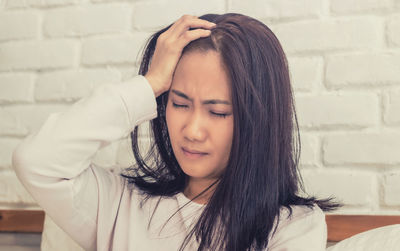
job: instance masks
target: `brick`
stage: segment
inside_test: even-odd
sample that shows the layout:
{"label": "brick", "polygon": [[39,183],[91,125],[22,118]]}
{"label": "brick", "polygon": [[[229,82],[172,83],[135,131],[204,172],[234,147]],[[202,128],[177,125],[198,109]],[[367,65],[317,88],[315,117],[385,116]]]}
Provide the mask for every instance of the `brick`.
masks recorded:
{"label": "brick", "polygon": [[127,63],[133,64],[140,61],[141,52],[144,47],[147,40],[151,34],[145,33],[137,33],[132,36],[116,38],[103,38],[89,39],[83,43],[82,48],[82,63],[86,65],[120,64]]}
{"label": "brick", "polygon": [[321,85],[322,81],[323,63],[322,58],[316,57],[289,57],[288,60],[289,68],[291,75],[291,83],[294,88],[294,90],[299,91],[311,91],[313,87],[317,85]]}
{"label": "brick", "polygon": [[103,84],[120,82],[121,74],[116,70],[91,70],[78,71],[65,71],[45,73],[40,75],[37,80],[35,92],[35,99],[39,101],[74,101],[89,95],[96,87]]}
{"label": "brick", "polygon": [[371,85],[394,84],[398,84],[400,81],[399,68],[400,70],[400,53],[390,52],[392,53],[370,53],[328,56],[326,64],[326,82],[329,87],[337,88],[355,85]]}
{"label": "brick", "polygon": [[58,40],[53,40],[51,41],[38,41],[14,43],[6,43],[0,44],[0,71],[19,70],[26,70],[51,69],[58,68],[73,67],[76,61],[78,44],[72,41]]}
{"label": "brick", "polygon": [[345,14],[354,13],[367,13],[385,10],[390,10],[393,6],[393,1],[391,0],[367,0],[369,1],[363,0],[331,0],[330,6],[333,13]]}
{"label": "brick", "polygon": [[301,140],[301,151],[300,164],[302,167],[307,166],[316,166],[317,164],[319,153],[319,145],[317,136],[308,134],[303,134],[302,132],[300,136]]}
{"label": "brick", "polygon": [[34,75],[30,74],[12,73],[14,74],[0,74],[0,103],[28,102],[33,102],[34,79]]}
{"label": "brick", "polygon": [[5,0],[6,2],[6,8],[17,8],[38,7],[53,7],[69,5],[72,4],[77,3],[81,0]]}
{"label": "brick", "polygon": [[15,105],[4,107],[3,110],[15,118],[16,122],[19,126],[21,131],[31,133],[39,129],[51,113],[61,112],[68,108],[68,105],[64,104],[37,104],[35,105]]}
{"label": "brick", "polygon": [[246,1],[238,0],[231,0],[228,8],[228,12],[238,12],[259,19],[271,19],[294,18],[315,17],[320,16],[323,10],[323,1],[317,0],[305,0],[301,1],[281,0],[272,0],[268,1],[258,0],[254,0],[250,3]]}
{"label": "brick", "polygon": [[386,29],[387,34],[387,37],[389,45],[399,47],[400,45],[400,31],[399,33],[400,27],[400,15],[396,15],[388,19],[387,26],[387,31]]}
{"label": "brick", "polygon": [[164,27],[174,22],[185,14],[200,16],[207,13],[221,14],[225,12],[225,1],[221,0],[203,0],[205,1],[189,0],[184,1],[176,0],[171,0],[167,1],[159,1],[155,2],[151,1],[147,1],[135,2],[133,10],[133,27],[139,30],[152,30]]}
{"label": "brick", "polygon": [[376,178],[374,174],[352,171],[322,170],[317,170],[314,169],[310,170],[302,170],[302,174],[306,191],[311,195],[315,195],[319,198],[326,198],[331,196],[335,197],[336,201],[342,202],[344,205],[359,206],[369,206],[375,204],[378,199],[375,192],[377,189]]}
{"label": "brick", "polygon": [[131,66],[132,65],[126,66],[117,66],[116,69],[120,72],[121,76],[121,81],[125,81],[137,75],[138,75],[140,65],[138,64],[140,63],[139,61],[137,65]]}
{"label": "brick", "polygon": [[[110,2],[132,2],[132,0],[90,0],[95,3]],[[145,0],[134,0],[137,1],[147,1]]]}
{"label": "brick", "polygon": [[331,19],[293,22],[275,25],[271,27],[274,32],[282,44],[285,51],[289,53],[322,52],[331,50],[356,49],[368,49],[377,47],[383,43],[383,26],[380,18],[376,17],[357,17],[359,18],[337,19]]}
{"label": "brick", "polygon": [[0,167],[3,168],[11,168],[11,160],[12,152],[21,141],[20,139],[8,138],[0,138]]}
{"label": "brick", "polygon": [[338,127],[345,127],[349,128],[356,127],[365,127],[378,124],[379,118],[379,102],[377,96],[374,94],[367,94],[349,93],[343,94],[340,93],[336,94],[319,94],[318,96],[310,95],[296,95],[296,102],[300,127],[305,128],[324,128],[326,129]]}
{"label": "brick", "polygon": [[7,111],[2,108],[0,108],[0,119],[1,117],[0,124],[0,135],[5,136],[23,136],[27,135],[28,132],[26,128],[21,125],[15,115]]}
{"label": "brick", "polygon": [[352,133],[328,135],[323,139],[323,156],[324,162],[328,165],[358,164],[363,165],[376,165],[380,166],[391,165],[400,163],[400,156],[399,152],[400,146],[400,133],[381,132],[383,133]]}
{"label": "brick", "polygon": [[396,90],[398,91],[392,91],[388,93],[385,97],[384,123],[391,125],[393,124],[397,125],[400,124],[400,90]]}
{"label": "brick", "polygon": [[109,4],[105,5],[101,5],[92,7],[81,8],[73,7],[51,10],[47,11],[44,20],[44,34],[50,37],[81,36],[97,34],[123,32],[129,30],[131,21],[130,18],[130,14],[131,10],[129,5],[115,4]]}
{"label": "brick", "polygon": [[16,176],[14,171],[4,170],[0,172],[0,203],[15,203],[32,204],[36,204],[35,200],[31,196],[24,187]]}
{"label": "brick", "polygon": [[27,0],[3,0],[3,5],[5,9],[12,9],[21,8],[25,8],[29,7],[26,1]]}
{"label": "brick", "polygon": [[399,187],[400,181],[400,173],[389,173],[384,176],[384,182],[383,186],[384,190],[384,201],[385,205],[392,206],[400,206],[400,195],[399,197],[400,191],[400,185]]}
{"label": "brick", "polygon": [[38,13],[30,11],[20,11],[6,12],[2,11],[4,12],[0,12],[0,41],[10,40],[15,39],[21,39],[36,38],[38,35],[40,25],[39,21],[39,17]]}

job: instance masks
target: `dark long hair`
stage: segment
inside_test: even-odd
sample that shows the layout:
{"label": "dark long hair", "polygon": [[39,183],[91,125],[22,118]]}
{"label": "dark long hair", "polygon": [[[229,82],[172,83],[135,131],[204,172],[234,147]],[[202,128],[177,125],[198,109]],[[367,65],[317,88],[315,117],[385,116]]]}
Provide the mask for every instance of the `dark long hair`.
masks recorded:
{"label": "dark long hair", "polygon": [[[326,212],[340,206],[329,199],[318,200],[314,197],[305,197],[298,194],[304,191],[298,168],[300,152],[300,137],[286,56],[278,40],[271,30],[261,22],[245,15],[229,13],[222,15],[210,14],[199,17],[217,24],[210,36],[193,41],[184,48],[182,54],[192,50],[213,50],[219,53],[224,63],[231,82],[234,123],[233,142],[227,167],[215,186],[215,190],[196,224],[181,246],[181,251],[194,234],[200,243],[198,250],[218,250],[241,251],[267,248],[269,235],[273,233],[274,220],[278,219],[281,207],[288,207],[290,214],[292,205],[303,205],[311,208],[317,205]],[[138,143],[138,127],[131,133],[132,147],[137,163],[130,175],[120,174],[149,196],[157,195],[171,196],[183,191],[186,184],[186,175],[181,169],[173,153],[168,133],[165,113],[168,96],[168,92],[157,97],[158,117],[150,122],[153,139],[151,150],[146,157],[142,157]],[[171,25],[155,33],[149,40],[145,49],[139,71],[140,75],[146,75],[159,35],[168,29]]]}

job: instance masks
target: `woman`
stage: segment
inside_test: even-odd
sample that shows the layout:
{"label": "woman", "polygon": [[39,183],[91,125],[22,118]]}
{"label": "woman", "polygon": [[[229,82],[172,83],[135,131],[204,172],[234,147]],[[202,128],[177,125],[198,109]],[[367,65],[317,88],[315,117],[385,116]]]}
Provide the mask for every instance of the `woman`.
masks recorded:
{"label": "woman", "polygon": [[[14,152],[13,160],[18,176],[27,189],[51,218],[85,249],[94,250],[324,250],[326,242],[326,227],[323,210],[333,209],[337,205],[324,200],[299,196],[301,184],[297,169],[298,154],[293,135],[293,124],[296,120],[286,58],[278,41],[271,31],[260,21],[238,14],[195,16],[185,15],[173,24],[153,35],[146,47],[138,77],[117,85],[109,85],[99,88],[90,96],[76,103],[66,112],[51,115],[39,132],[28,137]],[[137,165],[120,175],[92,165],[91,159],[98,149],[111,142],[129,135],[135,129],[131,136]],[[139,152],[137,126],[150,119],[155,144],[144,159]]]}

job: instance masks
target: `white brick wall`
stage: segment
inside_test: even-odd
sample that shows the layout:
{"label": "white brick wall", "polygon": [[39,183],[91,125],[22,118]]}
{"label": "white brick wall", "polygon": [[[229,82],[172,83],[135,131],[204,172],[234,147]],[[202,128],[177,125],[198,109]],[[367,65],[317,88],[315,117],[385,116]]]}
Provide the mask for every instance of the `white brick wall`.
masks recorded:
{"label": "white brick wall", "polygon": [[297,104],[298,116],[300,126],[304,128],[316,128],[333,129],[341,127],[348,128],[350,127],[355,128],[366,127],[376,125],[379,119],[379,103],[376,94],[364,94],[355,92],[351,93],[332,93],[324,94],[316,94],[298,95],[296,100]]}
{"label": "white brick wall", "polygon": [[12,12],[2,12],[0,15],[0,41],[12,40],[25,39],[34,39],[38,36],[40,24],[39,21],[41,16],[37,12],[31,11],[14,11]]}
{"label": "white brick wall", "polygon": [[304,0],[300,1],[284,0],[271,0],[267,1],[261,0],[254,0],[250,2],[246,1],[238,0],[228,0],[230,12],[237,12],[254,17],[254,18],[261,19],[281,20],[299,18],[304,18],[317,17],[321,15],[323,11],[323,1],[319,0]]}
{"label": "white brick wall", "polygon": [[[400,19],[400,3],[393,0],[305,0],[301,1],[279,0],[264,1],[220,0],[195,1],[171,0],[148,0],[2,0],[0,7],[0,206],[10,208],[15,208],[34,204],[16,179],[10,166],[12,149],[28,134],[39,128],[50,113],[64,110],[74,101],[89,94],[94,87],[106,83],[116,83],[135,74],[140,52],[146,40],[152,32],[186,14],[200,15],[206,13],[240,12],[258,18],[270,26],[282,43],[288,56],[302,136],[301,168],[307,190],[318,195],[334,195],[346,205],[340,212],[353,213],[400,214]],[[114,163],[130,164],[129,142],[123,141],[112,144],[96,157],[96,162],[108,166]]]}
{"label": "white brick wall", "polygon": [[388,19],[387,26],[387,37],[389,45],[396,47],[400,46],[400,33],[398,32],[400,29],[400,15],[396,14],[398,15],[394,15]]}
{"label": "white brick wall", "polygon": [[386,92],[385,99],[384,122],[387,124],[390,125],[399,125],[400,123],[400,90],[395,90],[397,91],[390,91]]}
{"label": "white brick wall", "polygon": [[385,175],[385,179],[383,183],[385,196],[384,197],[384,201],[385,205],[392,206],[398,206],[400,203],[400,195],[399,197],[400,191],[400,185],[399,187],[400,181],[400,174],[398,173],[389,173]]}
{"label": "white brick wall", "polygon": [[379,11],[386,11],[391,10],[389,9],[393,7],[393,0],[331,0],[331,6],[332,14],[343,14],[362,13],[360,14],[367,13],[379,13]]}
{"label": "white brick wall", "polygon": [[0,102],[3,103],[31,103],[34,101],[33,99],[34,81],[35,75],[30,73],[5,73],[0,75]]}
{"label": "white brick wall", "polygon": [[13,42],[1,43],[0,52],[0,72],[4,72],[28,70],[58,69],[59,68],[70,68],[75,67],[75,61],[77,61],[77,53],[79,42],[77,41],[66,40],[33,40],[21,42]]}
{"label": "white brick wall", "polygon": [[328,135],[324,137],[322,149],[323,149],[323,160],[326,165],[351,165],[351,164],[364,166],[368,166],[372,165],[378,167],[378,168],[388,166],[395,166],[400,164],[400,156],[399,152],[400,146],[400,132],[381,132],[377,133],[357,132],[348,132],[346,133]]}
{"label": "white brick wall", "polygon": [[[377,188],[375,175],[371,173],[367,173],[355,172],[351,170],[335,170],[331,169],[319,170],[312,169],[308,170],[304,170],[303,173],[306,189],[315,191],[319,195],[327,197],[334,196],[341,198],[342,202],[349,206],[356,206],[365,207],[359,210],[363,212],[368,210],[367,208],[372,202],[378,200],[375,189]],[[351,188],[351,192],[349,192],[349,188]]]}
{"label": "white brick wall", "polygon": [[382,50],[374,53],[366,52],[351,54],[350,53],[327,56],[326,71],[326,83],[328,87],[335,88],[340,88],[355,85],[387,85],[391,84],[396,85],[400,82],[400,77],[399,73],[400,67],[400,53],[395,50],[388,50],[386,51]]}
{"label": "white brick wall", "polygon": [[222,13],[226,10],[225,5],[225,1],[221,0],[201,0],[203,1],[193,0],[153,0],[149,1],[143,0],[138,0],[134,2],[132,16],[133,26],[135,30],[148,30],[153,31],[158,30],[158,28],[164,27],[177,19],[183,14],[200,15],[207,13]]}
{"label": "white brick wall", "polygon": [[108,34],[129,32],[130,26],[130,6],[126,4],[107,4],[109,5],[89,6],[85,8],[78,7],[71,7],[59,8],[47,11],[44,17],[43,26],[43,32],[45,36],[54,37],[85,36],[99,34]]}
{"label": "white brick wall", "polygon": [[287,53],[317,53],[322,54],[333,51],[345,50],[343,51],[378,48],[382,46],[384,35],[383,17],[377,16],[363,16],[361,17],[345,17],[322,19],[302,20],[279,24],[275,24],[271,27],[281,41]]}
{"label": "white brick wall", "polygon": [[102,38],[90,38],[83,41],[82,45],[82,49],[81,62],[83,66],[117,64],[119,65],[124,64],[132,65],[139,60],[139,51],[143,48],[145,43],[147,39],[152,33],[136,32],[132,35],[116,36],[112,37]]}
{"label": "white brick wall", "polygon": [[85,96],[89,95],[92,90],[97,86],[102,84],[109,83],[119,82],[121,78],[121,74],[118,70],[106,69],[84,69],[86,70],[73,71],[73,70],[50,72],[41,74],[36,80],[35,95],[34,94],[35,100],[40,101],[56,102],[57,101],[73,101]]}
{"label": "white brick wall", "polygon": [[322,84],[323,68],[323,61],[322,57],[289,57],[288,59],[291,70],[291,79],[293,87],[297,91],[310,91],[317,86],[319,86]]}

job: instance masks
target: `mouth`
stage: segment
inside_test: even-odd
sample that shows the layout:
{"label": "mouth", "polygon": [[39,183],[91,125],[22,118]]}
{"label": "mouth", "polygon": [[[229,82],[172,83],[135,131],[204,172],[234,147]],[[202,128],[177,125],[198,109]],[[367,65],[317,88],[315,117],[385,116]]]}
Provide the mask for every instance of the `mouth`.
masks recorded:
{"label": "mouth", "polygon": [[208,153],[195,150],[186,148],[184,147],[181,148],[185,156],[186,156],[193,159],[200,158],[204,156],[208,155]]}

